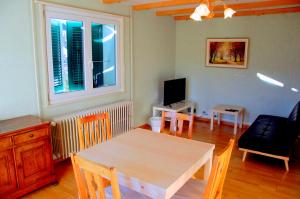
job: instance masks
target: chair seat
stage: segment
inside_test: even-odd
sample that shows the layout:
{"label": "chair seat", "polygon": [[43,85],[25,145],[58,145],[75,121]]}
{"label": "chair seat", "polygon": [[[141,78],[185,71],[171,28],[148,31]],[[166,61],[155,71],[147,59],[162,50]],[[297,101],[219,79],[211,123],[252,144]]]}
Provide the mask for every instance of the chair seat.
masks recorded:
{"label": "chair seat", "polygon": [[181,189],[179,189],[173,197],[170,198],[173,199],[199,199],[203,198],[204,193],[206,185],[206,181],[194,179],[190,179]]}
{"label": "chair seat", "polygon": [[[121,198],[124,199],[151,199],[151,198],[143,194],[137,192],[133,190],[128,188],[121,185],[119,185],[121,194]],[[113,199],[112,194],[111,186],[110,186],[105,189],[106,194],[106,198],[109,199]]]}

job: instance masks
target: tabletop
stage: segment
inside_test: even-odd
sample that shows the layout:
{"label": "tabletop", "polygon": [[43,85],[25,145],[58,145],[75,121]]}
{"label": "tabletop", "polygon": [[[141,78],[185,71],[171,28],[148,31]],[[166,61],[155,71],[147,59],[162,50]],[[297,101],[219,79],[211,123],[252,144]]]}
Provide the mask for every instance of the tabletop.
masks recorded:
{"label": "tabletop", "polygon": [[[213,110],[218,111],[225,111],[229,109],[230,111],[230,109],[237,110],[239,112],[243,111],[244,109],[244,107],[232,105],[225,105],[219,104],[221,105],[215,105],[217,106],[213,107]],[[228,112],[230,112],[229,110]]]}
{"label": "tabletop", "polygon": [[183,186],[186,181],[192,177],[197,170],[212,160],[212,156],[215,145],[173,136],[165,134],[155,133],[148,130],[138,128],[119,136],[115,137],[111,140],[94,146],[86,150],[79,152],[78,155],[89,160],[103,164],[107,166],[112,166],[116,168],[118,172],[119,183],[134,190],[154,198],[170,198],[179,189]]}

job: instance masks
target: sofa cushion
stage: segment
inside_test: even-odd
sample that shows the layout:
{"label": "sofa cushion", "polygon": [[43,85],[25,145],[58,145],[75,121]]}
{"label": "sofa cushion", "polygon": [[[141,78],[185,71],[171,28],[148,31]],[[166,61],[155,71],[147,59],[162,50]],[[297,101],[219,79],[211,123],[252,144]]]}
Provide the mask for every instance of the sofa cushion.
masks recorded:
{"label": "sofa cushion", "polygon": [[238,144],[240,148],[248,149],[270,154],[282,156],[289,156],[291,146],[292,138],[291,133],[287,130],[288,119],[283,117],[274,116],[268,115],[259,115],[257,119],[254,122],[246,131],[240,138]]}

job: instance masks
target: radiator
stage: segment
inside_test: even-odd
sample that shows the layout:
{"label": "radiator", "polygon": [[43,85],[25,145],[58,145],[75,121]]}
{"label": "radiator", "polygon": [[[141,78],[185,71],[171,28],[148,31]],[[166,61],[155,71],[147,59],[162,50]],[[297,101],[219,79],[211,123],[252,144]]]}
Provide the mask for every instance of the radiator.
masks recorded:
{"label": "radiator", "polygon": [[124,133],[128,131],[132,128],[133,116],[133,105],[132,101],[126,101],[97,107],[62,116],[53,119],[52,126],[52,133],[53,157],[55,161],[63,160],[70,157],[70,153],[79,151],[78,129],[77,128],[76,120],[84,116],[93,114],[97,113],[108,112],[110,117],[112,136],[116,136],[120,134]]}

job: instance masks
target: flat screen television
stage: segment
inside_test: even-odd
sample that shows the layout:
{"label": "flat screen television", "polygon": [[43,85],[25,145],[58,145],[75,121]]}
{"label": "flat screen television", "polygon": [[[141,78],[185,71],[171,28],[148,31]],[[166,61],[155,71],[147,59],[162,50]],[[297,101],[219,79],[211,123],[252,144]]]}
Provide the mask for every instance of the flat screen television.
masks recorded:
{"label": "flat screen television", "polygon": [[164,96],[163,105],[165,106],[178,102],[185,100],[186,78],[179,78],[181,79],[176,79],[164,81]]}

